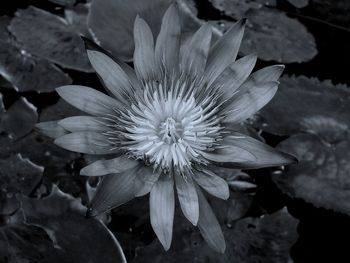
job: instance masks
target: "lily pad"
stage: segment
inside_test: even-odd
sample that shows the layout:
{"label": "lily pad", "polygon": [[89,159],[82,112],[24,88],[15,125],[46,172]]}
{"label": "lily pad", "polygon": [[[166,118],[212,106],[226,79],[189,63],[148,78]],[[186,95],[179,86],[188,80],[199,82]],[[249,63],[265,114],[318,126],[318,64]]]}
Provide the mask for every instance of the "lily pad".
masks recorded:
{"label": "lily pad", "polygon": [[70,84],[72,81],[69,76],[61,71],[58,67],[44,59],[37,58],[26,51],[20,48],[9,33],[6,28],[10,20],[8,17],[0,17],[0,72],[1,76],[11,83],[16,90],[22,92],[26,91],[47,92],[52,92],[55,87]]}
{"label": "lily pad", "polygon": [[54,243],[55,250],[47,262],[107,262],[127,262],[119,244],[116,239],[103,223],[96,219],[91,218],[89,219],[85,218],[86,207],[82,206],[80,202],[69,195],[62,192],[56,187],[54,187],[51,194],[45,198],[41,199],[31,199],[24,196],[20,197],[27,224],[38,226],[44,229]]}
{"label": "lily pad", "polygon": [[14,103],[8,110],[4,112],[0,118],[0,131],[6,132],[12,139],[17,139],[29,133],[33,128],[38,119],[38,115],[36,107],[29,102],[23,97],[22,97]]}
{"label": "lily pad", "polygon": [[350,154],[349,150],[350,144],[350,140],[345,140],[332,144],[327,143],[318,136],[310,134],[300,134],[291,137],[280,144],[279,148],[298,157],[300,164],[290,166],[286,172],[281,174],[273,175],[272,179],[282,191],[292,197],[301,198],[317,207],[321,207],[344,213],[350,216],[350,205],[349,201],[350,197]]}
{"label": "lily pad", "polygon": [[349,88],[343,85],[334,85],[329,81],[320,81],[314,78],[308,78],[304,76],[293,77],[283,76],[279,89],[276,95],[268,105],[263,109],[255,120],[254,125],[268,132],[278,135],[292,135],[302,132],[306,132],[316,134],[329,143],[334,143],[348,138],[350,123],[350,105],[349,107],[350,93]]}
{"label": "lily pad", "polygon": [[[224,13],[236,20],[244,17],[248,18],[245,34],[240,51],[244,54],[256,53],[260,59],[268,61],[277,61],[282,63],[305,62],[314,58],[317,53],[316,45],[314,37],[307,31],[306,27],[297,20],[289,17],[282,11],[272,8],[267,8],[259,2],[253,1],[242,1],[215,0],[213,2],[216,7]],[[221,20],[219,21],[212,21],[220,30],[225,31],[233,23],[230,21]]]}
{"label": "lily pad", "polygon": [[[143,18],[149,24],[155,38],[159,32],[162,18],[166,10],[172,1],[170,0],[135,0],[131,1],[115,0],[93,0],[88,19],[88,24],[96,41],[105,49],[111,52],[114,56],[122,59],[126,61],[131,61],[133,56],[134,47],[133,32],[134,21],[137,15]],[[187,6],[187,0],[178,0],[180,12],[182,16],[182,26],[183,36],[182,41],[186,41],[186,36],[191,33],[199,27],[200,23],[196,16],[192,14],[190,10],[194,12],[193,6]]]}
{"label": "lily pad", "polygon": [[222,226],[227,245],[225,254],[220,254],[215,252],[206,245],[199,235],[198,231],[194,232],[193,228],[183,229],[185,228],[175,228],[172,247],[168,252],[164,252],[158,241],[154,241],[148,246],[136,249],[136,259],[132,262],[150,262],[154,263],[161,262],[194,262],[203,263],[207,262],[228,263],[250,263],[261,262],[271,263],[292,262],[289,253],[291,247],[297,239],[297,233],[296,229],[298,221],[289,215],[285,208],[273,214],[264,216],[260,218],[246,218],[236,221],[233,226],[229,228]]}
{"label": "lily pad", "polygon": [[77,32],[76,27],[71,25],[66,19],[52,14],[36,7],[31,6],[26,9],[17,11],[15,16],[11,21],[9,28],[10,32],[14,35],[21,45],[21,48],[27,52],[36,56],[47,59],[63,67],[87,72],[91,72],[92,70],[85,51],[83,43],[79,35],[82,32]]}

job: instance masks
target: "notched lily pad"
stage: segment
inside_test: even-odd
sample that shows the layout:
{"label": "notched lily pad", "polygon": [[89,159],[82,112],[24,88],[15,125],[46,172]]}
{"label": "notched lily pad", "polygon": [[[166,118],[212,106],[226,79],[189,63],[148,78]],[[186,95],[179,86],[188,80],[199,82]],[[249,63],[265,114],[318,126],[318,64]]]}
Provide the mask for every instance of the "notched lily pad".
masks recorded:
{"label": "notched lily pad", "polygon": [[229,228],[222,226],[226,241],[226,250],[225,254],[220,254],[213,251],[202,239],[197,231],[191,233],[189,229],[186,230],[177,228],[175,223],[174,236],[172,246],[168,252],[164,252],[157,239],[148,246],[136,249],[136,257],[135,262],[150,262],[154,263],[161,262],[192,262],[195,258],[195,262],[202,263],[208,262],[227,263],[253,263],[257,262],[268,263],[292,262],[289,253],[291,247],[297,239],[297,233],[296,229],[298,221],[291,216],[285,208],[275,213],[258,218],[245,218],[237,221]]}
{"label": "notched lily pad", "polygon": [[349,107],[350,93],[349,88],[343,85],[334,85],[329,81],[320,81],[314,78],[308,78],[304,76],[294,77],[283,76],[278,92],[269,104],[263,109],[255,120],[254,125],[268,132],[279,135],[292,135],[301,132],[306,132],[316,134],[329,143],[335,143],[342,140],[347,139],[350,122],[350,105]]}
{"label": "notched lily pad", "polygon": [[9,215],[16,211],[20,207],[17,198],[16,200],[15,194],[19,193],[23,193],[25,195],[29,195],[39,183],[42,177],[44,168],[33,163],[28,159],[24,158],[19,154],[17,154],[5,159],[0,159],[0,215]]}
{"label": "notched lily pad", "polygon": [[0,131],[6,132],[12,139],[17,139],[29,133],[33,128],[38,119],[38,115],[36,107],[29,102],[23,97],[22,97],[14,103],[8,110],[4,112],[0,118]]}
{"label": "notched lily pad", "polygon": [[[58,67],[44,59],[41,59],[31,55],[27,51],[20,49],[10,34],[7,30],[7,27],[11,19],[7,17],[0,17],[0,73],[2,77],[12,84],[15,89],[22,92],[26,91],[49,92],[53,91],[54,87],[70,84],[72,81],[69,76],[61,71]],[[39,42],[38,46],[39,48],[43,45]]]}
{"label": "notched lily pad", "polygon": [[291,137],[280,144],[279,148],[286,152],[293,154],[299,158],[299,164],[290,166],[285,173],[273,175],[272,178],[282,191],[292,197],[301,198],[308,202],[313,204],[317,207],[321,207],[330,209],[350,215],[350,205],[349,201],[350,197],[350,140],[341,141],[335,144],[330,144],[324,141],[318,136],[310,134],[300,134]]}
{"label": "notched lily pad", "polygon": [[54,244],[55,250],[50,257],[52,261],[47,262],[103,262],[126,262],[124,255],[118,242],[110,231],[99,220],[91,218],[85,218],[86,209],[80,202],[69,195],[62,192],[56,187],[54,187],[51,194],[45,198],[37,200],[28,198],[24,196],[20,197],[27,224],[39,226],[43,228],[47,232]]}
{"label": "notched lily pad", "polygon": [[[214,0],[213,5],[227,15],[236,20],[246,17],[248,18],[245,34],[240,51],[244,54],[256,53],[260,59],[268,61],[277,61],[282,63],[305,62],[311,60],[317,53],[316,45],[314,37],[307,31],[306,27],[297,20],[289,17],[283,12],[276,9],[264,7],[264,3],[253,1],[240,1]],[[211,21],[217,25],[220,30],[225,31],[233,22],[221,20],[223,21]]]}
{"label": "notched lily pad", "polygon": [[86,54],[83,43],[79,35],[82,32],[77,32],[75,26],[70,25],[66,19],[52,14],[36,7],[31,6],[26,9],[17,11],[15,16],[11,21],[9,28],[10,32],[14,35],[21,45],[22,49],[36,56],[47,59],[63,67],[88,72],[92,71],[91,67]]}

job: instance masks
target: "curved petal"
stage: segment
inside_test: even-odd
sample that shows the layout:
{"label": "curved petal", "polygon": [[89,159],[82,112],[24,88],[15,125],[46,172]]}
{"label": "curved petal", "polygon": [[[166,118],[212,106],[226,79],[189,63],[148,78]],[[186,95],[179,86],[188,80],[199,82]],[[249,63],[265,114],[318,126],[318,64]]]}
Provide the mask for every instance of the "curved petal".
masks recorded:
{"label": "curved petal", "polygon": [[185,45],[182,54],[181,59],[181,63],[182,71],[186,73],[194,78],[203,74],[205,67],[210,46],[212,35],[211,25],[207,24],[202,25],[198,30],[193,36],[187,45]]}
{"label": "curved petal", "polygon": [[159,179],[154,185],[151,191],[150,196],[150,214],[151,224],[159,240],[163,246],[165,250],[168,250],[170,247],[172,239],[173,225],[175,204],[174,195],[174,185],[173,178],[168,175],[162,174]]}
{"label": "curved petal", "polygon": [[215,250],[220,253],[224,253],[226,248],[225,238],[223,234],[219,223],[215,215],[203,194],[199,188],[197,188],[199,203],[199,217],[198,226],[202,235],[204,239],[208,244],[211,247]]}
{"label": "curved petal", "polygon": [[119,107],[120,103],[114,99],[94,89],[88,87],[75,85],[69,85],[67,86],[63,86],[56,89],[59,95],[67,102],[77,108],[85,112],[95,116],[105,116],[109,114],[113,114],[114,113],[113,109]]}
{"label": "curved petal", "polygon": [[[294,156],[278,151],[271,147],[253,138],[243,134],[233,132],[231,136],[226,137],[224,140],[225,145],[227,145],[228,149],[232,148],[237,149],[241,149],[241,153],[246,153],[250,153],[250,155],[246,154],[245,156],[248,157],[252,156],[254,158],[243,160],[237,163],[232,157],[231,161],[228,156],[225,156],[225,152],[217,151],[215,158],[212,158],[215,163],[221,166],[235,168],[254,169],[266,167],[277,166],[292,164],[297,162],[297,160]],[[238,156],[240,153],[238,150],[236,153]]]}
{"label": "curved petal", "polygon": [[155,50],[155,56],[156,62],[160,70],[165,71],[170,75],[177,74],[179,69],[179,54],[180,48],[181,26],[181,22],[178,7],[176,2],[173,2],[167,10],[164,15],[162,20],[161,29],[159,34],[157,38]]}
{"label": "curved petal", "polygon": [[238,53],[239,48],[243,37],[246,19],[242,19],[235,23],[211,48],[207,62],[206,69],[204,74],[205,78],[204,80],[210,84],[233,62],[234,62]]}
{"label": "curved petal", "polygon": [[230,193],[229,189],[228,184],[225,180],[218,176],[213,172],[211,171],[206,170],[204,171],[195,171],[193,177],[193,178],[199,186],[200,186],[210,194],[217,197],[221,199],[227,200],[229,197]]}
{"label": "curved petal", "polygon": [[160,175],[160,173],[152,170],[151,168],[147,167],[141,167],[143,168],[139,169],[136,175],[134,183],[134,193],[135,197],[139,197],[148,194],[151,190],[153,186],[157,181]]}
{"label": "curved petal", "polygon": [[108,142],[106,137],[100,133],[94,132],[74,132],[76,133],[71,133],[60,137],[55,139],[54,143],[59,146],[70,151],[88,154],[102,154],[102,155],[106,154],[117,153],[119,150],[111,150],[114,146],[109,143]]}
{"label": "curved petal", "polygon": [[266,67],[259,70],[253,73],[250,77],[248,81],[250,81],[256,84],[257,83],[265,82],[276,81],[279,79],[282,74],[285,67],[284,65],[271,65],[273,66]]}
{"label": "curved petal", "polygon": [[135,70],[139,78],[146,81],[155,77],[155,69],[154,38],[151,30],[147,23],[141,18],[138,15],[135,20],[134,27],[134,38],[135,46],[134,57],[134,64]]}
{"label": "curved petal", "polygon": [[199,209],[197,192],[194,185],[191,175],[188,175],[186,178],[181,175],[177,173],[175,175],[175,180],[177,191],[178,196],[181,208],[185,216],[193,225],[197,225],[199,216]]}
{"label": "curved petal", "polygon": [[[113,59],[115,63],[117,63],[121,68],[127,75],[131,82],[134,87],[141,88],[141,84],[137,77],[135,72],[134,69],[127,64],[121,60],[115,57],[111,56],[111,54],[107,51],[102,48],[94,42],[89,39],[85,37],[81,36],[82,40],[84,41],[85,47],[86,50],[97,51],[101,52]],[[95,3],[96,0],[94,0]]]}
{"label": "curved petal", "polygon": [[68,134],[68,131],[61,127],[58,123],[58,121],[49,121],[45,122],[37,123],[35,126],[40,132],[51,138],[55,139],[64,135]]}
{"label": "curved petal", "polygon": [[109,129],[106,125],[101,118],[97,117],[87,116],[72,116],[74,117],[70,117],[60,120],[58,123],[59,125],[68,131],[73,132],[89,131],[98,132],[104,132],[108,130]]}
{"label": "curved petal", "polygon": [[130,94],[134,91],[130,80],[127,75],[117,63],[111,58],[105,54],[101,52],[94,50],[87,50],[88,57],[92,66],[95,70],[97,74],[101,77],[106,87],[113,95],[116,98],[125,105],[129,105],[125,97],[125,94]]}
{"label": "curved petal", "polygon": [[89,176],[101,176],[109,174],[113,174],[120,173],[133,168],[139,165],[139,162],[121,156],[113,159],[107,160],[99,160],[92,163],[80,170],[80,175]]}
{"label": "curved petal", "polygon": [[107,211],[119,206],[133,199],[134,198],[133,189],[134,180],[137,167],[136,168],[128,170],[118,174],[112,174],[104,176],[99,184],[95,194],[88,209],[87,214],[88,217],[92,216],[96,216]]}
{"label": "curved petal", "polygon": [[201,153],[203,157],[215,163],[242,163],[255,160],[256,158],[251,152],[244,150],[241,148],[231,144],[231,139],[230,141],[228,137],[225,137],[221,143],[222,146],[219,147],[213,151],[209,152],[204,152],[204,151]]}
{"label": "curved petal", "polygon": [[220,91],[224,92],[223,99],[227,99],[231,98],[238,89],[250,75],[256,63],[257,56],[252,54],[245,56],[234,62],[223,71],[214,82],[212,86],[221,86]]}
{"label": "curved petal", "polygon": [[243,90],[241,90],[230,100],[230,104],[229,109],[226,113],[225,122],[241,122],[252,116],[254,114],[267,104],[273,97],[277,91],[279,82],[273,81],[269,81],[271,82],[260,83]]}

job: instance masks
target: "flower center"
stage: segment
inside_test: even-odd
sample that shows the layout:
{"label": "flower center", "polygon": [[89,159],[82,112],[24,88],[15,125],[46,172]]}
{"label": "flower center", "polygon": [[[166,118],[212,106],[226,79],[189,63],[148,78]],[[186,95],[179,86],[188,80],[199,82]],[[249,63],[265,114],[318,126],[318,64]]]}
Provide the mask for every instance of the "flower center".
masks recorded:
{"label": "flower center", "polygon": [[176,122],[172,117],[168,117],[165,121],[160,124],[159,131],[159,136],[160,136],[162,140],[168,144],[176,143],[181,138],[183,130],[181,123]]}
{"label": "flower center", "polygon": [[204,151],[211,150],[216,144],[217,140],[220,140],[222,128],[220,124],[223,116],[218,115],[218,106],[215,97],[203,95],[201,98],[196,98],[192,87],[178,81],[169,87],[161,83],[154,82],[152,85],[146,85],[142,95],[138,97],[137,101],[133,102],[129,110],[117,112],[119,116],[116,119],[114,130],[109,133],[112,142],[118,147],[124,150],[134,157],[141,160],[164,172],[177,173],[191,173],[192,165],[206,162],[201,156]]}

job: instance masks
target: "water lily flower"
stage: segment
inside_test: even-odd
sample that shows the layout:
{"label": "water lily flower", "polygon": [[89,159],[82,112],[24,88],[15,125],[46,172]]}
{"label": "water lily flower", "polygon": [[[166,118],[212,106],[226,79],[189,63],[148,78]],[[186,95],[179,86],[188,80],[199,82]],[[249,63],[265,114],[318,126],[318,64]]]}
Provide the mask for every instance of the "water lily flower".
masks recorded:
{"label": "water lily flower", "polygon": [[[88,87],[72,85],[57,88],[57,92],[64,100],[89,115],[69,117],[59,121],[60,132],[54,143],[68,150],[86,154],[101,155],[101,159],[80,170],[83,176],[103,176],[89,208],[89,215],[94,216],[116,207],[136,197],[150,193],[150,216],[151,224],[158,238],[167,251],[171,245],[176,193],[183,215],[194,225],[198,226],[204,239],[217,251],[225,252],[225,240],[219,224],[202,191],[222,199],[229,198],[229,188],[227,182],[213,168],[219,166],[233,168],[256,168],[285,165],[295,162],[295,158],[287,154],[280,152],[257,140],[232,130],[232,124],[241,122],[253,115],[271,100],[277,90],[279,78],[283,70],[283,66],[279,65],[264,68],[251,74],[257,58],[253,54],[235,61],[243,35],[245,20],[238,21],[218,40],[212,45],[212,30],[210,24],[204,24],[182,47],[180,43],[181,34],[180,19],[176,2],[167,9],[163,17],[160,32],[155,41],[149,26],[141,17],[136,17],[134,25],[134,70],[126,64],[110,57],[108,53],[90,49],[86,51],[93,67],[105,85],[109,95]],[[37,126],[45,131],[45,122]]]}

